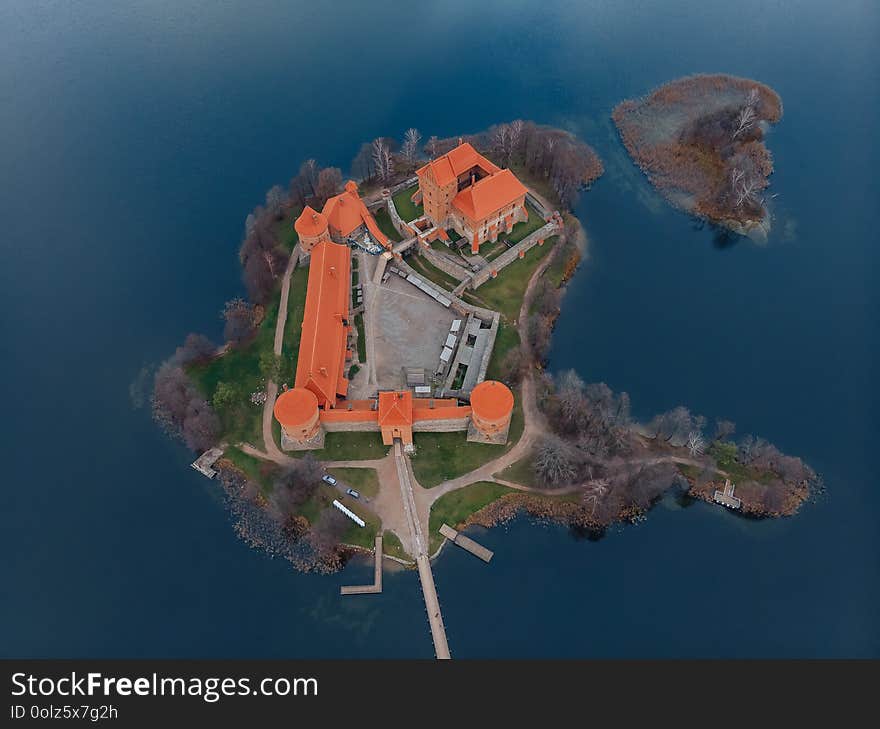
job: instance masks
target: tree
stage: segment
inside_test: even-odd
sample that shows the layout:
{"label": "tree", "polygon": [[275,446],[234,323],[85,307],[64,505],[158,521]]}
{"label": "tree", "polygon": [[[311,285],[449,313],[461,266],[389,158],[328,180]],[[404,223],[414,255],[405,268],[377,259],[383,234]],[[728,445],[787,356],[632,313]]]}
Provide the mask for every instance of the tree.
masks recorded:
{"label": "tree", "polygon": [[275,185],[266,192],[266,209],[276,220],[280,220],[283,216],[283,207],[287,200],[287,196],[283,188],[279,185]]}
{"label": "tree", "polygon": [[415,161],[419,143],[422,137],[419,131],[415,128],[408,128],[404,135],[404,140],[402,148],[402,152],[405,159],[411,164]]}
{"label": "tree", "polygon": [[249,298],[256,303],[262,304],[266,302],[274,285],[274,277],[264,255],[260,254],[246,256],[243,260],[244,271],[243,277]]}
{"label": "tree", "polygon": [[185,365],[197,362],[204,361],[213,357],[216,351],[216,346],[206,336],[194,333],[187,334],[184,344],[177,348],[173,357],[173,361],[181,365]]}
{"label": "tree", "polygon": [[393,173],[393,162],[390,150],[388,144],[381,138],[376,138],[372,144],[374,166],[378,177],[382,182],[386,182],[390,178]]}
{"label": "tree", "polygon": [[734,422],[729,420],[719,419],[716,421],[716,425],[714,439],[716,441],[726,441],[736,431],[736,426]]}
{"label": "tree", "polygon": [[756,107],[759,100],[759,96],[757,88],[752,88],[747,96],[746,103],[736,116],[735,123],[735,127],[732,136],[733,139],[750,129],[757,119],[757,114]]}
{"label": "tree", "polygon": [[435,158],[437,156],[439,147],[439,140],[436,135],[432,135],[429,139],[426,146],[426,150],[431,158]]}
{"label": "tree", "polygon": [[314,495],[321,483],[322,468],[320,464],[311,454],[307,455],[288,468],[276,479],[272,493],[272,504],[276,517],[283,522],[298,512],[303,505]]}
{"label": "tree", "polygon": [[698,430],[693,430],[688,434],[687,447],[693,458],[703,454],[705,445],[704,439],[702,433]]}
{"label": "tree", "polygon": [[362,180],[372,180],[376,175],[375,167],[373,162],[372,143],[363,143],[360,148],[351,165],[352,175]]}
{"label": "tree", "polygon": [[190,400],[182,427],[182,436],[185,443],[189,448],[196,451],[209,449],[215,443],[220,431],[220,421],[216,414],[207,402],[202,398],[197,396]]}
{"label": "tree", "polygon": [[232,384],[222,381],[217,384],[212,400],[212,404],[215,409],[221,411],[235,404],[239,397],[238,392]]}
{"label": "tree", "polygon": [[253,334],[255,326],[255,313],[254,308],[250,303],[239,297],[226,302],[221,317],[225,320],[224,331],[224,337],[227,342],[236,345],[247,339]]}
{"label": "tree", "polygon": [[553,437],[549,437],[542,440],[537,447],[534,462],[534,469],[537,476],[547,484],[554,486],[567,483],[574,479],[577,472],[571,448],[561,439]]}
{"label": "tree", "polygon": [[342,178],[341,169],[334,167],[322,169],[319,173],[315,190],[315,194],[319,201],[322,207],[329,198],[335,195],[341,187],[342,183]]}

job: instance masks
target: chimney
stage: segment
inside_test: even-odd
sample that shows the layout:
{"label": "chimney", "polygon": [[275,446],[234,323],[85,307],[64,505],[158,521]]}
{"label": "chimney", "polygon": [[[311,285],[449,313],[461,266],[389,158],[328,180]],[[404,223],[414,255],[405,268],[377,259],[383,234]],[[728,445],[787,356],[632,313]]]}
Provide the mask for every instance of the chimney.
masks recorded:
{"label": "chimney", "polygon": [[326,367],[321,366],[319,369],[320,374],[326,377],[328,374]]}
{"label": "chimney", "polygon": [[335,266],[331,266],[329,269],[329,273],[331,277],[336,278],[336,270]]}

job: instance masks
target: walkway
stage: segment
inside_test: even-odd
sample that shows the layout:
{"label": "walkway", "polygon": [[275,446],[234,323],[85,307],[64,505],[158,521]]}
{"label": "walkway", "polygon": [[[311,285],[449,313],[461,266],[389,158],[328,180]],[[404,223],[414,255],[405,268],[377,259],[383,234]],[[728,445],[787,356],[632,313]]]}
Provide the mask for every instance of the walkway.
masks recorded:
{"label": "walkway", "polygon": [[450,659],[450,654],[436,590],[431,569],[428,551],[428,543],[421,525],[414,498],[413,487],[410,478],[407,460],[399,440],[395,440],[394,450],[402,501],[407,518],[412,541],[415,546],[415,553],[420,580],[436,655],[437,659]]}

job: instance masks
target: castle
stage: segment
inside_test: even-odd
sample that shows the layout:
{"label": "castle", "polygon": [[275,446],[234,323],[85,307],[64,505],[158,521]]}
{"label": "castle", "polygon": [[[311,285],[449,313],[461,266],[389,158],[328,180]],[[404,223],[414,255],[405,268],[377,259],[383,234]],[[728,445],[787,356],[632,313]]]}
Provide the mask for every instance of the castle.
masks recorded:
{"label": "castle", "polygon": [[282,448],[289,450],[322,449],[326,432],[345,431],[380,431],[384,445],[391,445],[397,438],[406,446],[413,446],[413,433],[430,432],[468,431],[468,440],[501,444],[506,442],[514,403],[513,394],[505,384],[494,381],[483,381],[471,390],[469,404],[454,398],[415,397],[412,390],[386,390],[369,399],[348,399],[347,363],[354,356],[350,347],[352,270],[350,248],[338,242],[367,233],[383,247],[391,247],[358,194],[356,184],[350,180],[341,194],[329,199],[320,213],[307,206],[294,224],[302,249],[310,258],[306,297],[294,386],[280,394],[274,405],[274,415],[282,429]]}
{"label": "castle", "polygon": [[515,223],[529,219],[525,201],[527,189],[509,169],[501,169],[480,154],[468,143],[460,143],[456,148],[417,169],[419,188],[413,196],[413,202],[423,204],[425,215],[440,229],[453,229],[471,244],[471,253],[478,254],[481,243],[496,241],[500,233],[510,233]]}

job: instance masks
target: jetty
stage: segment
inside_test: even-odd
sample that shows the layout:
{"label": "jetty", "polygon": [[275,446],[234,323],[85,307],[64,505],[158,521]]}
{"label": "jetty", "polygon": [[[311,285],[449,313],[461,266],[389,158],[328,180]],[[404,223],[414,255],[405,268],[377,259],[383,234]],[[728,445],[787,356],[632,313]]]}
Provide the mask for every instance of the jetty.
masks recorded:
{"label": "jetty", "polygon": [[714,500],[718,503],[732,509],[739,509],[741,506],[741,500],[737,497],[734,496],[735,484],[731,483],[730,479],[726,479],[723,491],[718,489],[714,493]]}
{"label": "jetty", "polygon": [[444,523],[439,530],[441,534],[453,543],[487,563],[492,559],[494,553],[490,550]]}
{"label": "jetty", "polygon": [[212,467],[223,454],[223,449],[219,448],[212,448],[203,453],[198,459],[191,464],[191,467],[209,479],[213,479],[218,472]]}
{"label": "jetty", "polygon": [[352,586],[341,586],[341,595],[370,594],[382,593],[382,570],[383,548],[382,536],[378,534],[375,538],[374,555],[375,559],[374,568],[374,583],[370,585]]}

